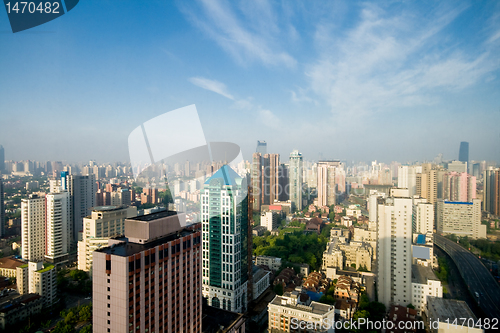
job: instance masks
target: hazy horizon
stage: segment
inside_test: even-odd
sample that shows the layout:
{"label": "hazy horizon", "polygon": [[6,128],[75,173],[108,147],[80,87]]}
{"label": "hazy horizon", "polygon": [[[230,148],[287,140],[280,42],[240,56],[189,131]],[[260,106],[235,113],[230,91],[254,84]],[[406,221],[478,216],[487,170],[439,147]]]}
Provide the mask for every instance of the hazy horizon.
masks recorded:
{"label": "hazy horizon", "polygon": [[500,3],[467,1],[354,3],[348,2],[234,2],[201,0],[193,3],[152,1],[145,3],[81,2],[69,13],[43,25],[15,34],[11,32],[6,13],[0,14],[0,43],[4,46],[0,58],[4,65],[1,79],[0,144],[4,146],[6,160],[25,160],[82,162],[91,160],[129,163],[127,137],[133,129],[150,119],[169,111],[195,103],[208,142],[224,141],[239,144],[245,160],[250,160],[258,139],[267,141],[269,153],[279,153],[286,162],[291,151],[298,148],[306,160],[335,159],[350,161],[431,161],[441,152],[445,160],[457,160],[460,141],[470,143],[469,160],[500,161],[500,57]]}

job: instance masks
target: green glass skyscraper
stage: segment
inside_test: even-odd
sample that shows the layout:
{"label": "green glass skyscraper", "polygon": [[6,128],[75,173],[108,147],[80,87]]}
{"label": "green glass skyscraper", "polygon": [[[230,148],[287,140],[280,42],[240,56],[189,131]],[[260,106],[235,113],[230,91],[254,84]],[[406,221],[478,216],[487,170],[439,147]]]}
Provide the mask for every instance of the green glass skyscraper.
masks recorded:
{"label": "green glass skyscraper", "polygon": [[246,181],[228,166],[224,166],[205,182],[201,195],[202,246],[202,267],[203,295],[211,306],[241,313],[247,311],[248,257],[248,202]]}

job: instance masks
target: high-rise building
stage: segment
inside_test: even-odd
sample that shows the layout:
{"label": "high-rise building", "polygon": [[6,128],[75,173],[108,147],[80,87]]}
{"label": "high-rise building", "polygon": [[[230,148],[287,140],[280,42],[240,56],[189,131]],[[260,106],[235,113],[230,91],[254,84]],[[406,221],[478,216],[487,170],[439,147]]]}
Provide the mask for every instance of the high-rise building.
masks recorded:
{"label": "high-rise building", "polygon": [[437,203],[437,232],[442,235],[454,234],[461,237],[467,236],[474,239],[481,238],[486,238],[486,225],[481,225],[481,201],[478,199],[473,199],[472,202],[460,202],[448,201],[440,199]]}
{"label": "high-rise building", "polygon": [[403,166],[398,166],[398,188],[405,188],[409,189],[410,196],[417,194],[416,181],[417,183],[417,174],[422,173],[422,166]]}
{"label": "high-rise building", "polygon": [[22,199],[21,204],[21,254],[23,259],[29,261],[34,261],[36,262],[43,261],[45,254],[45,230],[46,226],[45,219],[46,216],[45,197],[39,197],[38,195],[32,194],[26,199]]}
{"label": "high-rise building", "polygon": [[253,211],[260,211],[261,206],[273,204],[275,200],[278,200],[280,192],[279,177],[280,173],[279,154],[266,154],[262,155],[259,153],[254,153],[252,157],[251,175]]}
{"label": "high-rise building", "polygon": [[405,305],[411,302],[411,282],[412,246],[412,199],[408,197],[398,197],[393,195],[385,200],[385,203],[379,203],[377,209],[377,276],[378,280],[377,285],[379,302],[383,303],[387,307],[394,304]]}
{"label": "high-rise building", "polygon": [[422,172],[416,175],[416,194],[421,197],[426,198],[429,203],[435,204],[437,200],[438,180],[437,173],[438,171],[435,166],[429,163],[427,163],[422,165]]}
{"label": "high-rise building", "polygon": [[469,143],[467,142],[461,142],[460,144],[458,160],[462,162],[464,162],[468,163],[469,161]]}
{"label": "high-rise building", "polygon": [[289,194],[290,200],[292,204],[292,209],[297,210],[302,210],[302,199],[303,167],[303,159],[302,155],[298,150],[294,150],[290,155],[289,174]]}
{"label": "high-rise building", "polygon": [[470,175],[465,172],[460,173],[454,172],[449,172],[443,175],[443,199],[450,201],[472,202],[472,199],[476,199],[476,178]]}
{"label": "high-rise building", "polygon": [[5,153],[4,149],[2,145],[0,145],[0,172],[1,174],[4,170],[5,172]]}
{"label": "high-rise building", "polygon": [[203,242],[202,271],[203,286],[202,291],[203,297],[207,299],[210,306],[230,311],[243,313],[247,311],[249,267],[252,263],[249,252],[249,230],[247,189],[244,180],[228,166],[226,164],[207,180],[201,193],[201,205]]}
{"label": "high-rise building", "polygon": [[278,201],[279,187],[279,154],[265,154],[262,159],[262,178],[261,182],[262,190],[261,188],[262,197],[261,201],[263,205],[272,205],[276,199]]}
{"label": "high-rise building", "polygon": [[70,199],[68,191],[57,193],[50,193],[46,195],[46,248],[45,259],[52,263],[59,263],[67,260],[70,244]]}
{"label": "high-rise building", "polygon": [[483,187],[484,199],[483,210],[495,215],[500,215],[500,169],[496,169],[490,166],[488,169],[484,171],[483,178],[484,189]]}
{"label": "high-rise building", "polygon": [[341,165],[340,161],[319,161],[317,165],[317,183],[318,203],[318,207],[335,205],[337,201],[336,197],[338,190],[336,180],[337,169],[340,169]]}
{"label": "high-rise building", "polygon": [[92,272],[93,288],[93,332],[178,332],[201,333],[201,314],[202,310],[200,264],[201,253],[200,249],[201,237],[198,224],[183,229],[176,211],[163,211],[125,220],[125,236],[110,239],[108,247],[98,249],[93,253],[94,259]]}
{"label": "high-rise building", "polygon": [[258,140],[257,143],[256,152],[261,154],[262,156],[266,154],[267,154],[267,145],[266,141],[262,141]]}
{"label": "high-rise building", "polygon": [[63,191],[67,191],[70,196],[70,230],[71,240],[75,242],[79,241],[79,233],[81,233],[83,229],[83,218],[89,215],[92,207],[96,206],[96,198],[95,194],[97,190],[96,180],[94,175],[72,175],[66,172],[61,172],[61,187]]}
{"label": "high-rise building", "polygon": [[261,173],[262,167],[262,155],[257,152],[252,155],[251,176],[251,185],[252,189],[251,193],[252,209],[255,211],[260,212],[261,206],[261,201],[262,195],[261,191],[262,187],[261,185],[262,181]]}
{"label": "high-rise building", "polygon": [[98,248],[107,246],[109,238],[116,236],[123,235],[125,231],[125,219],[137,216],[137,208],[133,206],[132,207],[114,206],[103,206],[101,207],[96,207],[92,210],[91,214],[83,219],[84,229],[82,240],[78,242],[78,269],[86,271],[90,271],[92,267],[93,253]]}
{"label": "high-rise building", "polygon": [[278,200],[281,201],[288,201],[289,199],[289,172],[288,165],[284,164],[280,164],[278,172],[279,173],[278,178],[279,189],[278,190]]}
{"label": "high-rise building", "polygon": [[5,216],[4,197],[4,193],[3,182],[1,178],[0,181],[0,238],[4,237],[5,220]]}
{"label": "high-rise building", "polygon": [[434,223],[434,207],[432,204],[425,202],[428,200],[421,198],[414,198],[413,200],[412,229],[413,233],[421,234],[425,234],[429,232],[433,233]]}

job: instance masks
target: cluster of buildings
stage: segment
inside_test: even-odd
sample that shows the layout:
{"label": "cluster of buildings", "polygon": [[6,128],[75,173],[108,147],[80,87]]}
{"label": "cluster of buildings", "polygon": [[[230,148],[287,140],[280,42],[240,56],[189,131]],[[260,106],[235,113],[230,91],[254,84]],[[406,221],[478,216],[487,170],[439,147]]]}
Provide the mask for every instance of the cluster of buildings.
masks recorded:
{"label": "cluster of buildings", "polygon": [[[330,232],[330,240],[323,255],[323,261],[322,268],[325,272],[328,267],[333,267],[341,269],[352,267],[356,269],[363,269],[367,271],[371,271],[374,250],[371,245],[377,240],[372,240],[373,234],[368,232],[365,238],[365,229],[359,227],[350,229],[332,228]],[[354,234],[360,233],[359,234],[356,239],[350,235],[352,229]],[[373,243],[369,244],[368,240],[369,240]]]}

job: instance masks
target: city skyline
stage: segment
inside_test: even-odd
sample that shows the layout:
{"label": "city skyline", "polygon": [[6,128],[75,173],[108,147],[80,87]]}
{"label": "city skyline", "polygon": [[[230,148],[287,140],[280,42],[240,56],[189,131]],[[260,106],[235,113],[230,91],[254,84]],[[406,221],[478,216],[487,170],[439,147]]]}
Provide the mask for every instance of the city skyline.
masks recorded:
{"label": "city skyline", "polygon": [[[0,140],[5,149],[7,160],[44,160],[128,162],[127,137],[135,127],[157,115],[196,103],[207,141],[231,141],[241,146],[244,160],[250,160],[257,140],[266,140],[269,152],[287,156],[297,148],[307,160],[327,159],[400,161],[431,160],[440,152],[448,160],[458,159],[459,142],[470,142],[470,160],[500,160],[499,132],[495,125],[500,119],[499,83],[498,79],[500,38],[499,3],[475,2],[350,4],[339,2],[329,4],[300,2],[280,4],[264,2],[248,4],[200,1],[192,4],[168,3],[129,4],[119,8],[107,3],[83,3],[63,17],[25,32],[0,34],[0,40],[5,49],[0,59],[11,65],[4,69]],[[0,31],[10,31],[6,14],[0,17]],[[226,128],[220,132],[221,118]]]}

